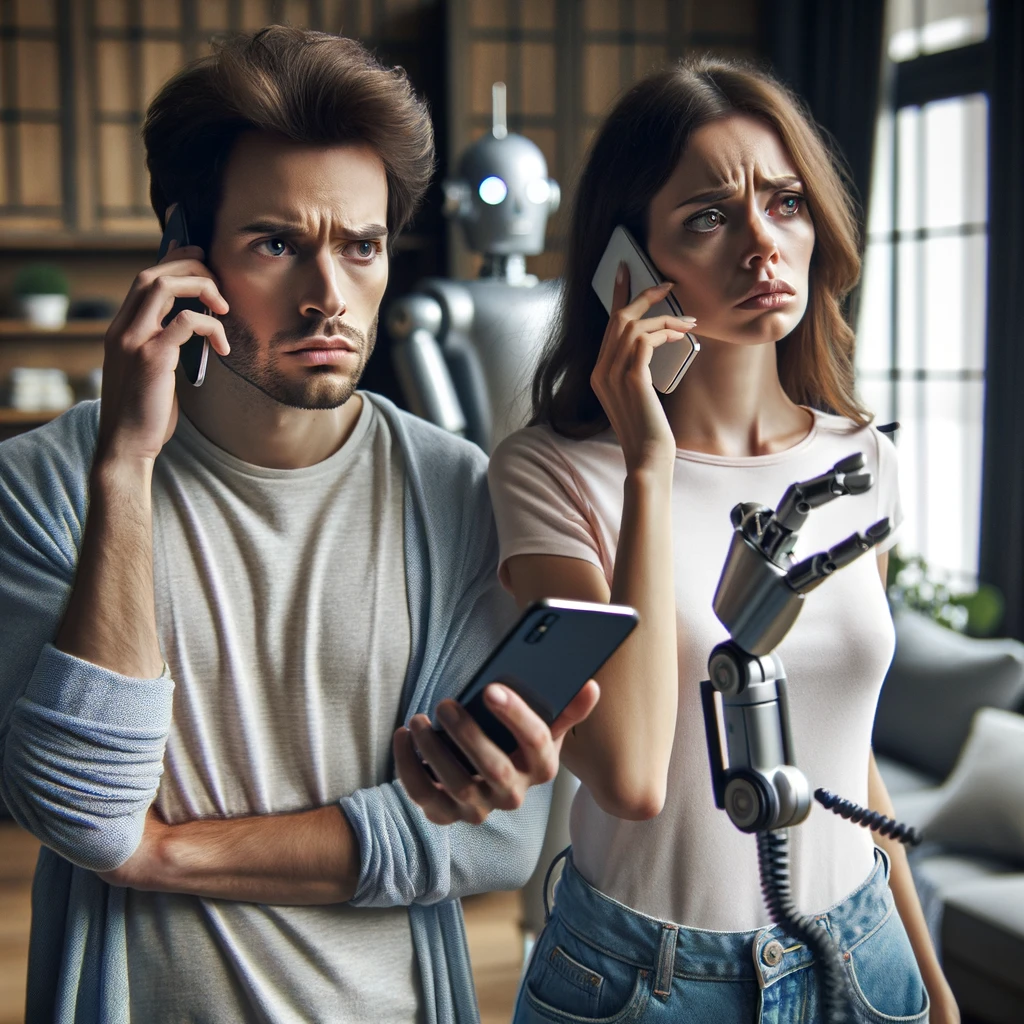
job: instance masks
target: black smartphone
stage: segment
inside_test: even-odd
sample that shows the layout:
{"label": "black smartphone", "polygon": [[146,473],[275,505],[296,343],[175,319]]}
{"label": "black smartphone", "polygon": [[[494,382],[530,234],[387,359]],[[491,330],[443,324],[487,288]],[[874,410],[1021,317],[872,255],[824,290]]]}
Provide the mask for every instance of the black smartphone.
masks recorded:
{"label": "black smartphone", "polygon": [[[179,348],[179,363],[189,383],[196,387],[201,386],[205,378],[210,349],[209,341],[206,337],[195,334]],[[158,261],[163,259],[169,249],[172,240],[176,240],[179,248],[190,244],[187,222],[182,204],[176,203],[167,217],[165,229],[161,240]],[[196,298],[180,298],[175,300],[171,310],[161,325],[166,326],[182,310],[187,309],[207,314],[211,311]]]}
{"label": "black smartphone", "polygon": [[[486,707],[482,693],[491,682],[500,682],[512,689],[550,726],[587,682],[601,667],[635,628],[639,619],[637,611],[629,606],[553,599],[547,599],[530,604],[519,620],[486,660],[457,698],[490,739],[507,754],[517,748],[515,737]],[[468,771],[476,774],[476,769],[455,742],[442,730],[438,730],[449,748]]]}

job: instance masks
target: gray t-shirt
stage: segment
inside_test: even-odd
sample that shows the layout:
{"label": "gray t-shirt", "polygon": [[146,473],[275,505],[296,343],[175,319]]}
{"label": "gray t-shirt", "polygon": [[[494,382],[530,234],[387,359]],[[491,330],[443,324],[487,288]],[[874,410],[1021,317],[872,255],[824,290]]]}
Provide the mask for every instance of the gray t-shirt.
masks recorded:
{"label": "gray t-shirt", "polygon": [[[311,468],[278,471],[245,464],[210,443],[183,417],[158,461],[154,479],[154,559],[158,628],[162,650],[176,683],[173,719],[156,806],[168,822],[294,811],[328,804],[353,791],[386,782],[410,650],[403,535],[404,471],[386,419],[365,399],[353,433],[339,451]],[[130,891],[126,911],[132,1020],[225,1022],[408,1021],[418,1018],[419,988],[407,909],[362,910],[343,904],[318,907],[269,906]]]}

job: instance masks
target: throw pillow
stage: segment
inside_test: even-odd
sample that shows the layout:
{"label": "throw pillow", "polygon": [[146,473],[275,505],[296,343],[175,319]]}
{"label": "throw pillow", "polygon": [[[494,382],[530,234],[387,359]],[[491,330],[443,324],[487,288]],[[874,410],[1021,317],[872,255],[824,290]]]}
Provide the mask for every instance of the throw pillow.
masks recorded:
{"label": "throw pillow", "polygon": [[977,639],[958,634],[917,613],[901,612],[894,616],[897,640],[895,657],[884,684],[877,710],[873,741],[875,750],[928,773],[939,782],[949,774],[964,743],[975,712],[982,706],[1020,711],[1024,705],[1024,645],[1012,639]]}
{"label": "throw pillow", "polygon": [[1009,861],[1024,863],[1024,715],[986,707],[976,714],[966,745],[949,779],[940,789],[942,796],[923,825],[926,838],[942,843],[951,849],[999,856]]}

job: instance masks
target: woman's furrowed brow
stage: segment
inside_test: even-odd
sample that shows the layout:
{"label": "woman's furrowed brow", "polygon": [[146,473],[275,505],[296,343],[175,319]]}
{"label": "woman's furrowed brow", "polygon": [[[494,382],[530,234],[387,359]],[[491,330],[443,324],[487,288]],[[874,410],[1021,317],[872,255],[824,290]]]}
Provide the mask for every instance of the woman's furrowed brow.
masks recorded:
{"label": "woman's furrowed brow", "polygon": [[729,186],[717,186],[694,194],[677,204],[676,208],[702,203],[715,202],[729,197],[735,193],[735,187]]}
{"label": "woman's furrowed brow", "polygon": [[[720,201],[734,195],[738,190],[736,186],[730,185],[722,185],[713,187],[694,194],[676,205],[677,209],[686,206]],[[772,178],[761,178],[758,182],[758,191],[774,191],[784,188],[802,184],[800,177],[796,175],[783,175]]]}

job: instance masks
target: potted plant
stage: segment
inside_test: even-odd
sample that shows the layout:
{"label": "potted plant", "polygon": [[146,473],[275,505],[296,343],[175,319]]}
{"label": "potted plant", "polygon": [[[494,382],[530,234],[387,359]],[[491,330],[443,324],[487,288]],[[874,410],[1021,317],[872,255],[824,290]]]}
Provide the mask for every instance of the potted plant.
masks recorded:
{"label": "potted plant", "polygon": [[1004,601],[1000,590],[988,584],[980,583],[974,591],[956,592],[945,575],[932,569],[921,555],[915,554],[904,556],[895,548],[890,553],[886,591],[889,602],[894,612],[906,609],[921,613],[947,628],[976,637],[988,637],[994,635],[1001,623],[1004,611]]}
{"label": "potted plant", "polygon": [[69,284],[66,274],[58,267],[46,264],[28,264],[20,270],[15,279],[13,289],[19,312],[32,326],[41,329],[59,329],[65,325],[69,301]]}

